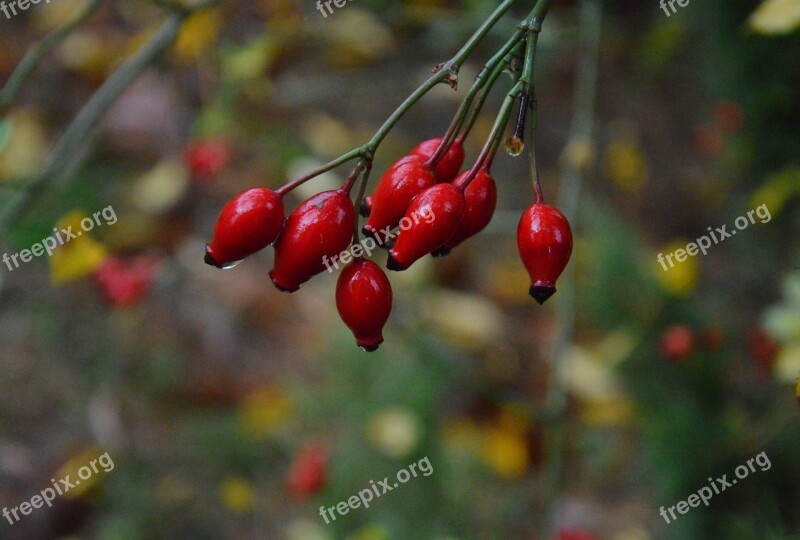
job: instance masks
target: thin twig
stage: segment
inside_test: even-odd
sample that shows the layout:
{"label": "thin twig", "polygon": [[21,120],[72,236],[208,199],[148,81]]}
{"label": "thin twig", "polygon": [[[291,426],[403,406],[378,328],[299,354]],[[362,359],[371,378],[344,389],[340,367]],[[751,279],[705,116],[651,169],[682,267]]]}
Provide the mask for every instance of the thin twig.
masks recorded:
{"label": "thin twig", "polygon": [[28,77],[43,58],[54,48],[58,45],[76,28],[95,12],[104,0],[89,0],[68,23],[49,34],[42,40],[31,46],[13,72],[0,92],[0,116],[5,114]]}
{"label": "thin twig", "polygon": [[[548,386],[547,406],[549,425],[547,435],[545,461],[545,492],[541,538],[549,538],[552,525],[552,505],[560,493],[563,480],[565,425],[568,391],[564,374],[564,367],[573,337],[575,320],[575,264],[569,265],[560,279],[559,298],[556,309],[557,327],[554,362],[550,370],[550,380]],[[583,50],[577,70],[576,92],[573,106],[574,114],[570,130],[569,140],[585,140],[591,137],[593,129],[598,73],[599,53],[602,25],[602,0],[581,0],[579,24],[581,29]],[[584,176],[582,169],[566,163],[562,171],[559,195],[559,207],[568,219],[575,225]]]}
{"label": "thin twig", "polygon": [[0,230],[8,229],[29,207],[35,196],[43,190],[47,184],[68,177],[82,158],[81,147],[106,113],[121,95],[175,40],[185,19],[192,13],[212,5],[219,0],[202,0],[184,10],[173,12],[136,55],[126,61],[110,76],[77,114],[49,155],[39,176],[29,183],[27,189],[16,194],[0,214]]}

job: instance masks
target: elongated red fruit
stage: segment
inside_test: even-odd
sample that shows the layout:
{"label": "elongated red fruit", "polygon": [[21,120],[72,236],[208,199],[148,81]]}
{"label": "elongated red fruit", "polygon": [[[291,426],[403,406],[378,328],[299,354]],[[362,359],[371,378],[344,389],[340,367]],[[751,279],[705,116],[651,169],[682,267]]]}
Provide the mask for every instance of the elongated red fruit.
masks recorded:
{"label": "elongated red fruit", "polygon": [[337,283],[336,296],[336,305],[341,318],[354,334],[358,346],[369,352],[376,350],[383,341],[382,330],[390,314],[392,305],[392,289],[387,277],[378,265],[371,261],[361,258],[357,258],[343,269]]}
{"label": "elongated red fruit", "polygon": [[446,243],[455,233],[464,214],[466,205],[462,191],[447,182],[430,187],[425,190],[412,202],[401,221],[401,227],[393,247],[389,252],[387,268],[391,270],[405,270],[417,260]]}
{"label": "elongated red fruit", "polygon": [[284,208],[281,198],[273,191],[267,188],[253,188],[237,195],[224,206],[216,223],[212,240],[206,247],[205,263],[220,268],[229,267],[258,251],[273,243],[283,228],[284,220]]}
{"label": "elongated red fruit", "polygon": [[[465,240],[477,234],[486,227],[491,220],[496,207],[497,195],[497,189],[495,181],[485,169],[481,169],[465,189],[464,195],[466,207],[464,215],[455,234],[449,239],[445,245],[433,252],[434,256],[444,256]],[[453,183],[457,184],[470,173],[465,170]]]}
{"label": "elongated red fruit", "polygon": [[[465,155],[462,143],[458,140],[455,140],[442,159],[435,165],[434,172],[438,182],[451,182],[457,175],[464,161]],[[442,138],[435,138],[424,141],[414,148],[410,153],[423,156],[427,159],[433,156],[441,143]]]}
{"label": "elongated red fruit", "polygon": [[531,282],[529,294],[541,305],[556,292],[556,281],[566,266],[572,253],[573,241],[570,225],[565,217],[554,207],[540,203],[535,203],[524,212],[519,222],[517,234],[518,247],[521,258],[530,276]]}
{"label": "elongated red fruit", "polygon": [[372,208],[367,222],[363,228],[364,234],[382,241],[386,239],[389,231],[397,226],[414,198],[427,188],[437,184],[433,171],[425,163],[423,157],[416,155],[409,155],[397,161],[384,173],[372,195]]}
{"label": "elongated red fruit", "polygon": [[331,258],[337,256],[349,246],[355,224],[355,212],[353,204],[348,195],[343,189],[321,192],[306,200],[289,215],[284,229],[275,243],[275,260],[273,268],[269,274],[275,286],[280,290],[287,292],[293,292],[312,277],[325,269],[323,257]]}

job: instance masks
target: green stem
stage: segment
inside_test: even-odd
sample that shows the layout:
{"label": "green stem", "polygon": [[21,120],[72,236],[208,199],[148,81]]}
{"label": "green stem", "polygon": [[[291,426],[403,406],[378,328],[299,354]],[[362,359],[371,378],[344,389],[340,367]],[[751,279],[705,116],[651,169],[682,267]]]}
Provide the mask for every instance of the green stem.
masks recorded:
{"label": "green stem", "polygon": [[[507,11],[515,0],[504,0],[495,10],[492,14],[470,38],[454,57],[437,67],[434,74],[430,77],[408,97],[401,104],[376,132],[367,144],[362,147],[352,150],[343,156],[320,168],[291,182],[277,191],[281,196],[320,174],[356,157],[363,157],[371,164],[374,154],[381,143],[395,125],[416,102],[435,86],[446,80],[453,86],[456,82],[458,72],[461,66],[481,40]],[[498,53],[493,59],[504,57]]]}
{"label": "green stem", "polygon": [[49,34],[42,40],[34,44],[26,53],[0,92],[0,116],[6,112],[27,79],[42,59],[47,54],[64,40],[68,35],[93,14],[104,0],[88,0],[68,23]]}
{"label": "green stem", "polygon": [[192,13],[215,3],[219,0],[202,0],[182,11],[173,13],[161,26],[135,56],[126,61],[112,74],[92,96],[69,125],[45,162],[41,173],[5,207],[0,216],[0,229],[5,229],[18,219],[29,207],[35,195],[42,191],[49,182],[68,177],[80,161],[82,157],[81,147],[106,113],[122,94],[175,40],[186,18]]}
{"label": "green stem", "polygon": [[311,179],[316,177],[337,167],[346,162],[356,158],[364,156],[364,147],[354,149],[324,165],[317,168],[274,191],[279,197],[283,197],[287,193]]}
{"label": "green stem", "polygon": [[[566,358],[573,338],[575,319],[575,264],[569,265],[560,279],[559,296],[556,312],[558,333],[555,342],[555,360],[551,369],[547,400],[548,419],[551,423],[546,435],[546,451],[544,476],[546,497],[541,513],[544,517],[540,538],[550,537],[551,524],[547,521],[553,501],[560,493],[563,480],[563,461],[568,395],[565,377],[563,372]],[[602,0],[581,0],[579,24],[581,29],[582,54],[576,70],[578,75],[573,106],[574,111],[569,140],[586,140],[592,135],[598,75],[599,49],[602,30]],[[583,181],[583,172],[579,169],[565,164],[562,174],[559,196],[559,206],[566,217],[575,225]]]}
{"label": "green stem", "polygon": [[[522,38],[523,32],[518,29],[504,45],[482,68],[476,77],[473,84],[455,115],[437,150],[428,161],[428,165],[433,167],[444,157],[461,129],[474,100],[479,93],[483,96],[487,94],[510,59],[512,52]],[[457,138],[461,143],[466,137],[466,133]],[[485,97],[479,102],[482,106]]]}
{"label": "green stem", "polygon": [[492,148],[496,148],[497,141],[503,137],[515,101],[520,94],[523,88],[522,81],[518,81],[508,93],[499,111],[491,133],[484,146],[480,154],[468,175],[460,178],[453,186],[463,191],[475,177],[479,171],[484,165],[484,163],[491,154]]}
{"label": "green stem", "polygon": [[358,243],[360,232],[359,221],[360,223],[360,207],[365,195],[372,167],[372,163],[371,161],[367,163],[366,168],[360,182],[354,203],[354,207],[356,212],[355,226],[353,240],[354,243]]}
{"label": "green stem", "polygon": [[443,81],[447,81],[454,87],[457,83],[457,76],[461,66],[479,43],[497,22],[510,8],[515,0],[504,0],[495,10],[492,14],[470,38],[454,57],[439,66],[437,71],[402,103],[379,129],[367,145],[368,150],[374,153],[387,134],[411,107],[423,96],[435,86]]}
{"label": "green stem", "polygon": [[496,65],[486,82],[478,96],[477,102],[471,111],[468,119],[464,122],[466,125],[458,138],[461,142],[466,139],[474,126],[478,118],[487,98],[496,82],[513,58],[520,56],[524,42],[522,39],[522,32],[518,31],[520,37],[511,51],[504,57],[504,61]]}

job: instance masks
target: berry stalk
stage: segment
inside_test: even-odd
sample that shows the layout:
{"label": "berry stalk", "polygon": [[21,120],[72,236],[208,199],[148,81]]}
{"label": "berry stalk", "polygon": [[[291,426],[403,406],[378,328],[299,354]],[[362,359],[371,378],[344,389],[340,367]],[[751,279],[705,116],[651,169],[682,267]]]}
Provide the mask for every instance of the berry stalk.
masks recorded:
{"label": "berry stalk", "polygon": [[486,142],[479,156],[468,175],[460,177],[454,184],[455,187],[463,191],[475,177],[486,161],[492,154],[492,149],[496,149],[497,145],[502,138],[508,122],[514,102],[520,94],[523,88],[522,81],[517,81],[513,88],[508,92],[499,112],[489,137]]}
{"label": "berry stalk", "polygon": [[504,57],[503,62],[497,64],[484,85],[477,97],[477,101],[472,109],[468,118],[464,123],[466,126],[457,138],[457,140],[462,141],[466,139],[474,126],[478,118],[487,98],[500,75],[508,68],[513,60],[521,55],[525,40],[523,39],[517,41],[513,49]]}
{"label": "berry stalk", "polygon": [[[484,65],[476,77],[473,84],[456,113],[437,150],[428,161],[429,166],[434,167],[444,156],[455,140],[464,123],[468,113],[475,98],[480,92],[483,97],[479,102],[481,106],[487,95],[497,78],[495,73],[500,66],[500,73],[504,67],[510,60],[512,53],[522,39],[524,34],[521,30],[517,30],[498,52]],[[466,134],[457,138],[462,142],[466,138]]]}

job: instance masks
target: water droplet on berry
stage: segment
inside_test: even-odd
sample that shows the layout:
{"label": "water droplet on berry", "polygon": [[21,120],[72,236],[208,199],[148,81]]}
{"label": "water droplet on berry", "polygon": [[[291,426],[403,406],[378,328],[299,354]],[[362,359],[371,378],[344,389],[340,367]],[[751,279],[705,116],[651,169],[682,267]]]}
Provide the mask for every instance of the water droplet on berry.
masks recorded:
{"label": "water droplet on berry", "polygon": [[239,265],[243,260],[244,259],[235,261],[232,262],[221,266],[221,269],[226,270],[231,269]]}
{"label": "water droplet on berry", "polygon": [[517,157],[521,155],[525,147],[524,141],[517,137],[512,137],[507,139],[505,143],[507,152],[510,156]]}

